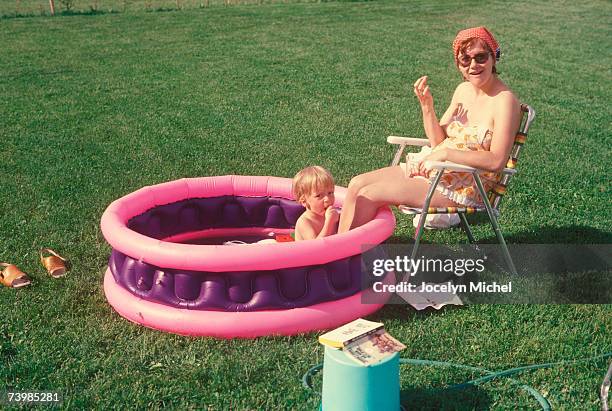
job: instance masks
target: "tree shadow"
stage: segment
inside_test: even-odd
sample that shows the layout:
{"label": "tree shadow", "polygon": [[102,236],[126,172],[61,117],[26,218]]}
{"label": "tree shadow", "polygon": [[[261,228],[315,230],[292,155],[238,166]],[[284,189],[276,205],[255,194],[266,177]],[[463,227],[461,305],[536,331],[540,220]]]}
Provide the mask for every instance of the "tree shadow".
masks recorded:
{"label": "tree shadow", "polygon": [[[570,244],[612,244],[612,232],[582,225],[576,225],[574,226],[564,226],[560,227],[550,226],[535,226],[525,231],[509,235],[505,237],[508,243],[523,244],[559,244],[563,243]],[[492,236],[485,239],[493,242],[497,242],[496,237]]]}
{"label": "tree shadow", "polygon": [[461,390],[455,389],[419,388],[409,388],[400,391],[400,401],[405,410],[417,410],[421,411],[428,410],[452,410],[456,411],[471,410],[487,410],[491,408],[492,404],[492,400],[485,390],[479,388],[474,386],[471,386]]}
{"label": "tree shadow", "polygon": [[[484,262],[485,270],[458,277],[454,272],[422,271],[410,281],[417,285],[423,282],[441,284],[450,282],[454,285],[463,285],[468,291],[460,291],[459,297],[466,304],[612,304],[612,284],[610,278],[612,271],[612,233],[596,228],[576,225],[559,227],[547,226],[537,227],[507,236],[506,241],[518,275],[511,274],[502,249],[493,234],[478,242],[478,247],[462,244],[448,244],[444,241],[431,243],[423,242],[416,259],[452,261],[467,260]],[[407,303],[394,294],[386,305],[397,307],[381,311],[381,319],[415,319],[428,316],[438,311],[432,307],[419,312],[407,307]],[[398,236],[384,245],[377,258],[394,259],[399,256],[403,258],[410,256],[412,244],[398,243]],[[482,283],[512,284],[512,292],[482,292],[472,285]],[[447,306],[442,309],[459,309],[454,306]]]}
{"label": "tree shadow", "polygon": [[[533,226],[523,231],[506,235],[507,230],[502,226],[502,232],[507,243],[512,244],[558,244],[562,243],[573,244],[612,244],[612,231],[606,231],[591,227],[582,225],[568,225],[559,227],[557,226],[548,225],[546,226]],[[470,225],[473,226],[485,225],[490,227],[490,223],[487,216],[480,214],[470,219]],[[476,238],[477,243],[490,244],[498,243],[497,238],[492,229],[484,238]],[[406,243],[407,237],[394,235],[387,240],[387,243],[394,244]],[[450,229],[465,237],[465,235],[460,227]],[[426,231],[421,241],[424,243],[433,243],[427,237]],[[413,232],[407,239],[413,243]]]}
{"label": "tree shadow", "polygon": [[117,14],[121,11],[112,9],[106,10],[91,8],[86,10],[64,10],[56,12],[55,16],[51,16],[47,11],[40,12],[30,12],[22,13],[18,12],[9,14],[0,15],[0,20],[5,20],[23,18],[55,17],[72,16],[92,16],[112,14]]}
{"label": "tree shadow", "polygon": [[145,12],[150,13],[162,12],[160,13],[168,12],[176,12],[181,11],[184,9],[173,7],[166,7],[160,6],[162,7],[150,8],[145,10]]}
{"label": "tree shadow", "polygon": [[388,320],[417,320],[424,319],[430,316],[438,314],[441,310],[451,311],[458,310],[462,310],[464,306],[447,305],[438,310],[432,307],[429,307],[422,310],[417,310],[410,306],[398,296],[394,295],[391,299],[398,298],[399,300],[388,303],[380,310],[375,313],[367,317],[372,319],[372,321],[383,322],[383,323]]}

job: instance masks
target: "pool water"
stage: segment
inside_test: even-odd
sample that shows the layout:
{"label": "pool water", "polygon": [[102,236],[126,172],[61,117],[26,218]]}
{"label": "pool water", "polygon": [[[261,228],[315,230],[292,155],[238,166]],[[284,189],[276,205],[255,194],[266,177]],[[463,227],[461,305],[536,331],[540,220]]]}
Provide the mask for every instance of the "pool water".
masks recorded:
{"label": "pool water", "polygon": [[262,240],[274,238],[273,236],[261,235],[254,235],[236,235],[232,236],[212,237],[208,237],[191,239],[183,241],[179,242],[185,244],[208,245],[223,245],[229,241],[246,243],[249,244],[255,243]]}

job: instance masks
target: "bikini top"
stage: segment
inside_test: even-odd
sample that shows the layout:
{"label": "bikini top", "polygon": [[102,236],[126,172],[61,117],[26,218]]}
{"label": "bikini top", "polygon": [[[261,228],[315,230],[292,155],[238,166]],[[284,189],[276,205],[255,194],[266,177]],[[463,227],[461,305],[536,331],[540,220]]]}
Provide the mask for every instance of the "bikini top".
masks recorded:
{"label": "bikini top", "polygon": [[452,140],[454,144],[460,145],[464,145],[468,148],[474,150],[489,150],[493,134],[491,130],[486,127],[478,125],[467,125],[457,120],[453,120],[446,128],[447,137]]}

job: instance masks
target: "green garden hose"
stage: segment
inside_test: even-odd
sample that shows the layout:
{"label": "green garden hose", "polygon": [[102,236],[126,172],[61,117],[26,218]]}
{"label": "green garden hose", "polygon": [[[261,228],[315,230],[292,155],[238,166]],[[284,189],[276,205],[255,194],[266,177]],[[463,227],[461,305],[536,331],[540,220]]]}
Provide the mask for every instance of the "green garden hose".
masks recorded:
{"label": "green garden hose", "polygon": [[602,405],[602,411],[608,411],[608,399],[612,376],[612,361],[609,366],[608,370],[604,378],[602,385],[600,389],[600,398]]}
{"label": "green garden hose", "polygon": [[[495,372],[483,368],[464,365],[455,363],[430,360],[412,359],[400,359],[400,363],[421,366],[448,367],[458,368],[485,373],[486,375],[463,383],[450,386],[445,388],[450,390],[463,389],[472,386],[479,385],[497,378],[507,378],[513,383],[517,385],[535,398],[543,409],[547,411],[551,410],[551,405],[545,397],[532,387],[511,378],[508,376],[526,371],[538,369],[549,368],[555,366],[585,362],[612,357],[612,352],[592,357],[574,360],[570,360],[519,367]],[[323,364],[321,363],[310,368],[302,377],[302,384],[304,388],[313,391],[312,384],[312,376],[323,368]]]}

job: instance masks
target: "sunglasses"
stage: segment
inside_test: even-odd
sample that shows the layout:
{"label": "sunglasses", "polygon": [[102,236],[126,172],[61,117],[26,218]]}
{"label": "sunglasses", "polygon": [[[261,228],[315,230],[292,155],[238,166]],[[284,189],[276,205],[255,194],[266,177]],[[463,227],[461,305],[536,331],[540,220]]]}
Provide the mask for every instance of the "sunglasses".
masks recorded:
{"label": "sunglasses", "polygon": [[472,56],[465,54],[463,54],[458,57],[458,63],[463,67],[467,67],[471,64],[472,60],[475,60],[477,64],[483,64],[487,62],[490,56],[490,53],[486,52],[482,52]]}

